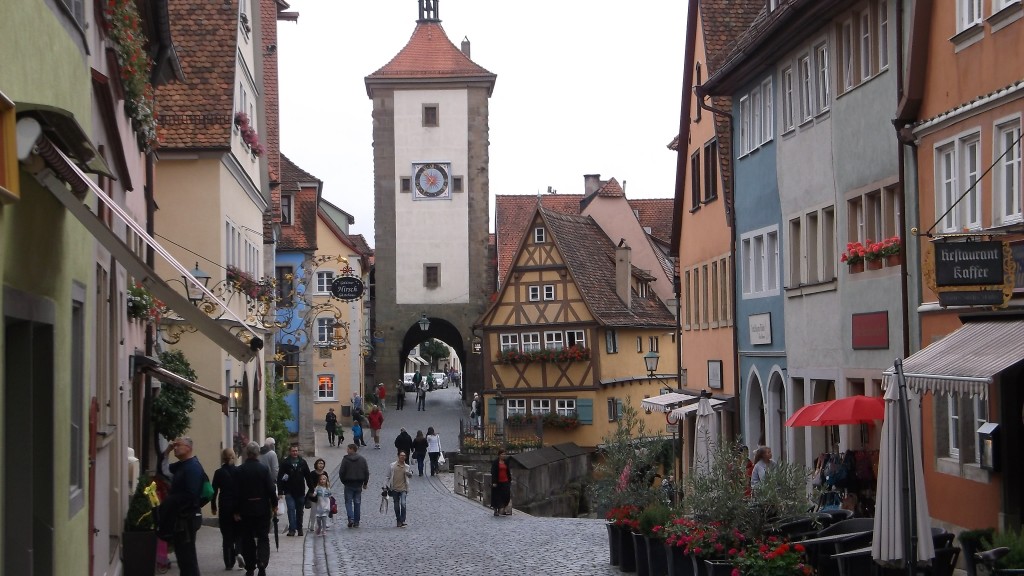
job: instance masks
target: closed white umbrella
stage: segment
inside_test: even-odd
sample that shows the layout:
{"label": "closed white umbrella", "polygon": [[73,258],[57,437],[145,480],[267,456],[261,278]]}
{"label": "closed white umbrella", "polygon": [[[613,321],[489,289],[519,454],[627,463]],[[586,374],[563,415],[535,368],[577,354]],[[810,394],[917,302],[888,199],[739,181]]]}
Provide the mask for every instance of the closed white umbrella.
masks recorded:
{"label": "closed white umbrella", "polygon": [[696,412],[694,454],[694,471],[701,475],[709,474],[712,464],[714,442],[711,437],[712,424],[714,412],[709,398],[702,395],[698,402]]}
{"label": "closed white umbrella", "polygon": [[882,425],[872,547],[873,561],[888,567],[906,567],[910,573],[914,564],[929,561],[935,557],[930,524],[930,518],[925,490],[920,449],[921,444],[920,431],[910,422],[906,385],[902,369],[902,360],[897,360],[895,366],[895,378],[887,378],[888,385],[885,394],[885,417]]}

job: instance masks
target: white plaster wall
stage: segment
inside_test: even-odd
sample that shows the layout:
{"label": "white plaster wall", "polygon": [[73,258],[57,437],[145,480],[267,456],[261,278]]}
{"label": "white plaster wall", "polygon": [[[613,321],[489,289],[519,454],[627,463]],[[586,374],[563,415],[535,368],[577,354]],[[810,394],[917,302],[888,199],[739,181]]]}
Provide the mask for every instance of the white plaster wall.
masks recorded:
{"label": "white plaster wall", "polygon": [[[396,300],[397,304],[433,304],[468,303],[469,297],[468,196],[473,193],[474,182],[468,173],[468,100],[466,90],[415,90],[396,92],[394,105],[395,157],[395,230],[397,251],[395,260]],[[401,193],[400,178],[411,176],[413,162],[450,162],[452,176],[463,176],[464,192],[451,194],[451,200],[413,200],[412,193]],[[440,264],[440,286],[429,290],[423,287],[423,266],[426,262]],[[437,104],[439,109],[439,127],[422,127],[422,106],[426,103]]]}

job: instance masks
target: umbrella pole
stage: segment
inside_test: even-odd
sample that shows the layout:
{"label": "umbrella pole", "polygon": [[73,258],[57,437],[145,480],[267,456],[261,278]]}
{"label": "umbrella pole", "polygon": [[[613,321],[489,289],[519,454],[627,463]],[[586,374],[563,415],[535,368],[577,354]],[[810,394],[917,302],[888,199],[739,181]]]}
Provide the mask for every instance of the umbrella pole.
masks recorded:
{"label": "umbrella pole", "polygon": [[913,441],[909,413],[909,404],[906,391],[906,383],[901,359],[895,359],[895,370],[897,374],[898,396],[900,415],[900,432],[903,442],[901,474],[903,483],[903,490],[906,503],[902,512],[905,528],[903,536],[904,544],[904,558],[907,576],[913,576],[917,553],[916,554],[918,531],[916,512],[916,488],[912,471],[914,463],[913,454]]}

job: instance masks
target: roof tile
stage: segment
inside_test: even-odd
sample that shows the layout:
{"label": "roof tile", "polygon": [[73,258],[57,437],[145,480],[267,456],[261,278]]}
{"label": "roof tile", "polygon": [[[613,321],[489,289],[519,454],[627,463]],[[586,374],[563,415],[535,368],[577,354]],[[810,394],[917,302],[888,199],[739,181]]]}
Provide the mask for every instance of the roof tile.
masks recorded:
{"label": "roof tile", "polygon": [[370,75],[366,79],[399,78],[427,78],[490,77],[495,75],[475,63],[450,41],[441,25],[436,22],[429,21],[418,23],[408,43],[392,60]]}

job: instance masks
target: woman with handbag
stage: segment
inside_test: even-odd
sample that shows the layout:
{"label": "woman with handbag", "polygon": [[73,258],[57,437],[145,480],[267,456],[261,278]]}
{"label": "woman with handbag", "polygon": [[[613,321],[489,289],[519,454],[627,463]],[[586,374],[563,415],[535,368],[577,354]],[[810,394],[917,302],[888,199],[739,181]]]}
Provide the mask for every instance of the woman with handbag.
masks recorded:
{"label": "woman with handbag", "polygon": [[428,443],[422,431],[418,430],[415,438],[412,443],[412,457],[416,460],[419,472],[419,476],[423,476],[424,465],[424,461],[427,455]]}
{"label": "woman with handbag", "polygon": [[491,504],[494,516],[505,515],[511,515],[512,511],[508,508],[511,497],[511,486],[512,478],[511,471],[506,459],[507,455],[505,449],[499,449],[497,458],[492,462],[491,469],[492,488],[491,499]]}
{"label": "woman with handbag", "polygon": [[[330,487],[330,481],[329,476],[326,470],[326,463],[324,459],[319,458],[315,461],[313,469],[307,476],[306,483],[308,488],[305,500],[305,509],[318,509],[319,500],[317,490],[321,483],[321,478],[328,477],[327,486]],[[316,521],[316,513],[311,513],[310,516],[308,529],[313,529]]]}
{"label": "woman with handbag", "polygon": [[434,427],[428,427],[426,439],[427,441],[427,453],[430,460],[430,475],[433,476],[437,474],[439,459],[441,455],[441,448],[439,435],[435,433]]}

